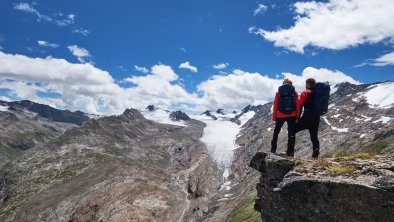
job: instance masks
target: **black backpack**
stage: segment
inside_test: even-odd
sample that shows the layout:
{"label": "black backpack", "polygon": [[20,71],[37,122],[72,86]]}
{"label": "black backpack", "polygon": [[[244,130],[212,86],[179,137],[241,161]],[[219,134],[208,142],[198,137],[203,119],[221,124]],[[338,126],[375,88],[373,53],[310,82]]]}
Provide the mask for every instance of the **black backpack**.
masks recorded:
{"label": "black backpack", "polygon": [[295,89],[292,85],[288,84],[284,84],[278,88],[279,94],[280,96],[278,109],[281,113],[286,114],[290,114],[296,111],[296,106]]}
{"label": "black backpack", "polygon": [[326,114],[328,110],[328,106],[330,95],[330,85],[327,83],[318,82],[317,84],[316,82],[313,92],[312,113],[318,116],[320,116]]}

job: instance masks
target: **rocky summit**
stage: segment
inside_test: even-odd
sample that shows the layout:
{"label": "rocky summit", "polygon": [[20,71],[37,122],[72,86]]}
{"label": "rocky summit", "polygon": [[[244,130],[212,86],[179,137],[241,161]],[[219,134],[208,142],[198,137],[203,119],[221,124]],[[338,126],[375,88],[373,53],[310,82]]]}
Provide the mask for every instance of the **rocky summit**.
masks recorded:
{"label": "rocky summit", "polygon": [[377,156],[372,158],[330,158],[316,161],[296,159],[290,159],[273,154],[257,153],[250,163],[251,167],[261,172],[261,177],[257,187],[257,198],[255,202],[255,209],[260,212],[264,221],[332,221],[365,221],[372,222],[393,221],[394,205],[394,156]]}

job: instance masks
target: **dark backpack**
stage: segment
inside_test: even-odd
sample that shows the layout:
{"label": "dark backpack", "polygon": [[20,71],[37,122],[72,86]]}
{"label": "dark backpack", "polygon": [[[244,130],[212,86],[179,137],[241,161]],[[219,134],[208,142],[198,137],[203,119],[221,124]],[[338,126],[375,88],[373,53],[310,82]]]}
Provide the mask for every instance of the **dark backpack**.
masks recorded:
{"label": "dark backpack", "polygon": [[319,116],[326,114],[328,110],[328,106],[330,95],[330,85],[327,83],[318,82],[317,84],[316,82],[313,92],[312,113]]}
{"label": "dark backpack", "polygon": [[290,114],[296,111],[296,106],[295,89],[292,85],[288,84],[284,84],[278,88],[279,94],[280,96],[278,109],[281,113],[286,114]]}

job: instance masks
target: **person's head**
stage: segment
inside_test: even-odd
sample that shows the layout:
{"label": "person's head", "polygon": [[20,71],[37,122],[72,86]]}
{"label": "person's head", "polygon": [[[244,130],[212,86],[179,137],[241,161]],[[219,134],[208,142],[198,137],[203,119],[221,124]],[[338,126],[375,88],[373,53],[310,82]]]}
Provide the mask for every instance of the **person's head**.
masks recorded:
{"label": "person's head", "polygon": [[283,80],[283,84],[288,84],[292,85],[292,81],[290,79],[286,78]]}
{"label": "person's head", "polygon": [[316,80],[313,78],[308,78],[306,81],[306,89],[313,89],[316,83]]}

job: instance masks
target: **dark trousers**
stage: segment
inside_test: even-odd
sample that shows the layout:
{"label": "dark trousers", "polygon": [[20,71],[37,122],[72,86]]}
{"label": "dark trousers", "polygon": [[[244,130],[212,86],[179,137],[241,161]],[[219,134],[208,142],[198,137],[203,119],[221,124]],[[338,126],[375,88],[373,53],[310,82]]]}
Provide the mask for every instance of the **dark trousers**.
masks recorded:
{"label": "dark trousers", "polygon": [[273,138],[271,142],[271,152],[276,152],[277,146],[278,135],[279,135],[281,129],[285,122],[287,123],[288,137],[287,151],[287,155],[293,156],[294,155],[295,137],[295,127],[296,117],[288,117],[286,118],[277,118],[274,131]]}
{"label": "dark trousers", "polygon": [[310,137],[313,147],[313,157],[317,157],[319,154],[320,145],[318,137],[318,128],[319,130],[320,117],[312,114],[304,114],[296,125],[295,128],[295,133],[302,131],[307,129],[309,131]]}

